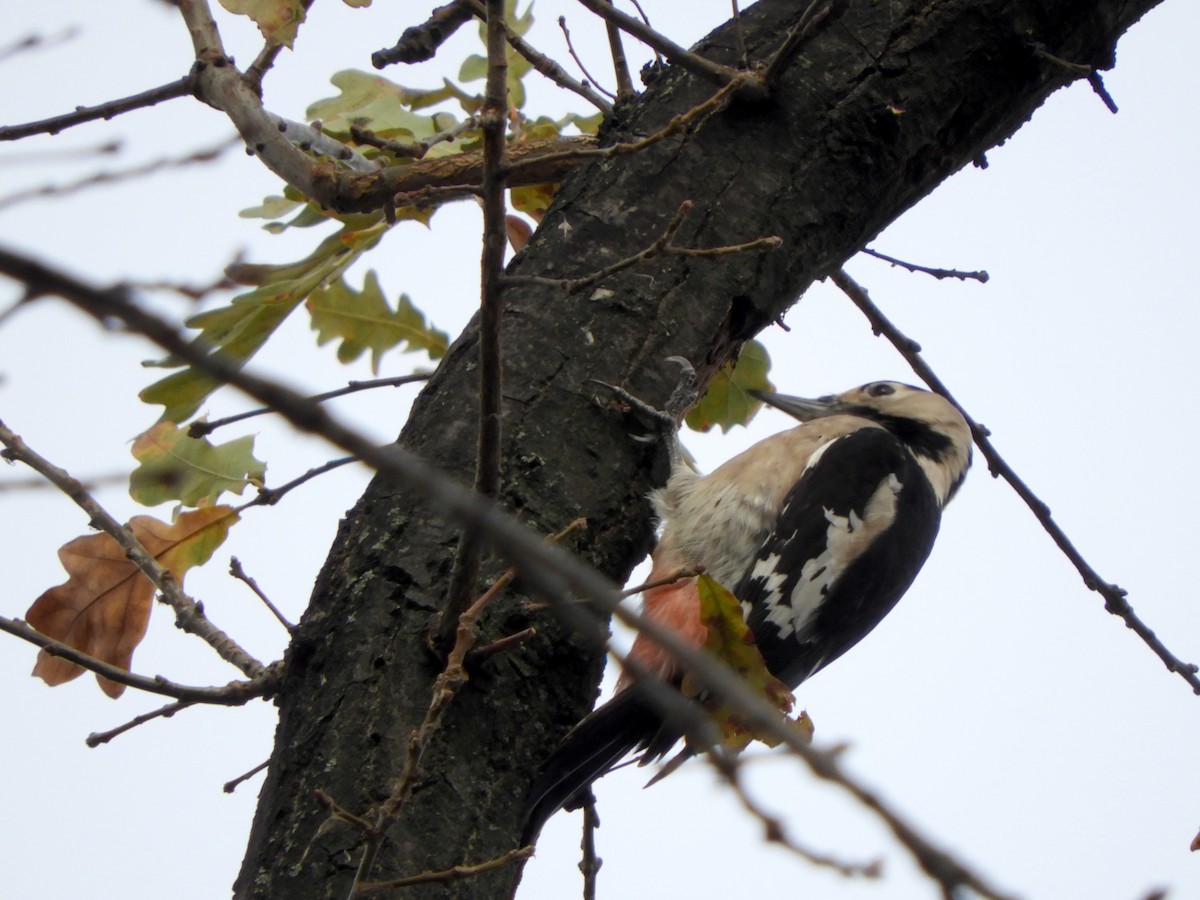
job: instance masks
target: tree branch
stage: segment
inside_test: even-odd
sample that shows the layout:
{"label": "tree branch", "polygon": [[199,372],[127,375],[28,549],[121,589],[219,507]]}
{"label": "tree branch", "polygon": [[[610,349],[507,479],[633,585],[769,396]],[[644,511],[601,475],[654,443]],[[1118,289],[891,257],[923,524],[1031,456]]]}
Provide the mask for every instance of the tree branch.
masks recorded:
{"label": "tree branch", "polygon": [[89,107],[83,106],[70,113],[34,122],[10,126],[0,126],[0,141],[11,141],[37,134],[57,134],[70,127],[100,119],[108,120],[127,112],[194,93],[196,86],[196,77],[194,72],[179,80],[124,98]]}
{"label": "tree branch", "polygon": [[[178,627],[201,638],[213,648],[219,656],[253,679],[263,675],[265,667],[207,618],[199,604],[183,592],[175,576],[144,547],[128,527],[116,521],[90,494],[79,481],[35,452],[17,435],[0,422],[0,442],[7,448],[1,455],[7,459],[19,461],[32,468],[57,487],[89,516],[89,523],[109,536],[124,550],[129,559],[155,587],[164,599],[176,612],[176,623]],[[0,250],[0,269],[7,271],[6,265],[12,257]],[[37,292],[35,285],[25,282],[31,291]]]}
{"label": "tree branch", "polygon": [[1127,592],[1116,585],[1106,582],[1082,556],[1061,528],[1052,518],[1049,508],[1025,483],[999,454],[990,441],[988,431],[971,417],[953,397],[945,386],[920,355],[920,345],[900,332],[871,301],[866,291],[845,272],[840,270],[830,274],[831,279],[865,315],[876,335],[883,335],[892,343],[921,379],[933,390],[950,400],[963,414],[971,428],[975,443],[988,463],[991,474],[1004,479],[1024,502],[1051,538],[1080,574],[1086,587],[1104,597],[1106,610],[1122,619],[1162,661],[1169,671],[1178,674],[1200,695],[1200,666],[1183,661],[1170,652],[1157,636],[1135,613],[1126,598]]}

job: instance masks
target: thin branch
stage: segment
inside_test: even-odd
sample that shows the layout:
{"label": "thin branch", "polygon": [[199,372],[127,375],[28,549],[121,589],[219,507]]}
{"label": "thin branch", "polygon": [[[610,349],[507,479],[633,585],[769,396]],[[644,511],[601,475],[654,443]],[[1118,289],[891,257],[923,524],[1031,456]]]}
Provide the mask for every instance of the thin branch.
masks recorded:
{"label": "thin branch", "polygon": [[[487,0],[487,48],[488,70],[484,102],[478,116],[484,144],[484,163],[482,177],[483,235],[481,261],[481,292],[478,351],[479,430],[475,482],[475,490],[484,497],[496,497],[501,480],[501,435],[502,359],[500,343],[500,317],[502,306],[502,276],[506,244],[505,159],[508,107],[505,0]],[[433,636],[435,648],[448,647],[459,625],[458,620],[471,603],[482,559],[482,546],[478,535],[468,531],[461,536],[448,585],[444,606]]]}
{"label": "thin branch", "polygon": [[568,53],[575,62],[584,76],[587,82],[610,99],[615,100],[617,95],[602,86],[591,74],[574,48],[565,16],[559,16],[557,21],[562,32],[567,46]]}
{"label": "thin branch", "polygon": [[[541,74],[557,85],[578,95],[606,114],[611,111],[611,104],[587,85],[580,82],[574,78],[553,59],[534,48],[505,21],[503,25],[505,40]],[[482,20],[487,20],[486,12],[480,0],[465,0]]]}
{"label": "thin branch", "polygon": [[0,210],[31,200],[50,197],[61,197],[94,187],[108,185],[134,179],[138,179],[167,170],[216,161],[231,148],[238,143],[237,139],[227,139],[211,147],[199,150],[182,157],[165,157],[137,166],[117,171],[101,172],[61,185],[46,185],[16,192],[0,198]]}
{"label": "thin branch", "polygon": [[812,0],[801,17],[793,27],[782,43],[766,62],[759,67],[757,76],[762,86],[767,87],[773,84],[782,68],[799,50],[808,41],[825,25],[841,14],[847,5],[847,0]]}
{"label": "thin branch", "polygon": [[224,793],[233,793],[238,786],[260,772],[266,769],[269,765],[269,760],[265,760],[245,773],[225,783],[222,789]]}
{"label": "thin branch", "polygon": [[38,472],[87,513],[91,525],[111,537],[125,552],[127,557],[152,583],[165,601],[176,611],[176,626],[203,639],[225,660],[253,679],[263,675],[265,667],[210,621],[196,602],[183,592],[175,576],[156,559],[138,540],[129,528],[116,521],[91,495],[78,480],[34,451],[17,435],[0,422],[0,441],[6,448],[0,455],[7,459],[21,462]]}
{"label": "thin branch", "polygon": [[637,140],[613,144],[605,147],[597,147],[592,143],[579,142],[577,145],[539,155],[531,155],[511,162],[508,175],[511,179],[526,183],[526,168],[541,168],[555,163],[568,164],[573,168],[592,158],[608,158],[637,153],[661,141],[674,136],[694,127],[724,106],[737,90],[737,85],[731,83],[720,88],[709,98],[673,118],[660,130]]}
{"label": "thin branch", "polygon": [[478,127],[478,121],[473,115],[462,122],[419,141],[403,142],[381,137],[371,130],[352,124],[350,128],[350,134],[354,141],[361,145],[373,146],[398,156],[418,160],[424,158],[431,148],[441,143],[451,141]]}
{"label": "thin branch", "polygon": [[607,0],[578,0],[583,6],[612,25],[638,39],[666,58],[670,62],[714,83],[723,86],[739,80],[741,73],[700,56],[675,43],[637,19],[618,10]]}
{"label": "thin branch", "polygon": [[[486,608],[519,574],[514,566],[501,574],[492,585],[456,618],[455,642],[442,671],[434,682],[430,703],[422,723],[410,735],[402,769],[394,781],[391,793],[376,811],[366,835],[364,851],[349,896],[352,900],[369,878],[382,842],[391,826],[399,816],[417,779],[424,750],[441,727],[443,716],[459,690],[470,678],[466,662],[479,637],[479,623]],[[578,518],[560,532],[547,538],[547,542],[557,543],[585,525],[584,520]]]}
{"label": "thin branch", "polygon": [[197,701],[187,701],[181,700],[172,703],[150,712],[138,716],[120,726],[105,732],[94,732],[88,735],[85,742],[88,747],[93,749],[136,727],[158,718],[170,718],[177,712],[195,705]]}
{"label": "thin branch", "polygon": [[524,847],[512,850],[485,862],[472,865],[462,865],[443,870],[422,873],[381,882],[363,883],[359,888],[359,894],[365,895],[430,883],[445,883],[472,877],[502,868],[520,860],[528,859],[533,853],[533,847]]}
{"label": "thin branch", "polygon": [[[418,373],[410,375],[361,381],[351,380],[345,387],[309,397],[312,402],[322,402],[361,391],[384,387],[396,387],[411,383],[426,381],[431,377],[431,373]],[[261,415],[271,414],[278,411],[270,408],[260,408],[207,422],[201,421],[190,423],[187,434],[194,438],[204,437],[221,427]]]}
{"label": "thin branch", "polygon": [[981,283],[987,283],[990,277],[986,270],[965,271],[950,269],[933,268],[907,262],[887,255],[864,246],[861,252],[865,254],[905,269],[910,272],[927,274],[939,280],[950,278],[961,280],[975,280]]}
{"label": "thin branch", "polygon": [[[612,58],[618,99],[632,97],[635,93],[627,59],[621,38],[621,30],[613,21],[606,19],[605,24]],[[614,7],[613,0],[600,0],[610,6]]]}
{"label": "thin branch", "polygon": [[193,703],[229,706],[240,706],[255,698],[271,696],[277,688],[279,672],[273,668],[264,670],[263,674],[249,680],[231,682],[223,686],[192,686],[175,683],[161,676],[146,676],[138,675],[112,665],[50,638],[20,620],[0,616],[0,630],[33,644],[51,655],[59,657],[110,680],[132,688]]}
{"label": "thin branch", "polygon": [[582,811],[583,817],[581,844],[582,857],[578,865],[583,877],[583,900],[597,900],[597,877],[603,861],[596,853],[595,833],[600,824],[594,793],[589,785],[583,793]]}
{"label": "thin branch", "polygon": [[10,126],[0,126],[0,141],[12,141],[38,134],[57,134],[66,129],[84,123],[101,119],[109,120],[121,114],[169,100],[193,94],[196,86],[195,75],[192,73],[178,80],[131,96],[90,107],[82,106],[70,113],[34,122]]}
{"label": "thin branch", "polygon": [[[283,49],[283,45],[267,41],[255,60],[248,69],[245,76],[248,83],[261,96],[262,84],[265,73],[271,69]],[[302,22],[315,0],[302,0],[299,7],[299,17]],[[298,10],[293,10],[294,15]]]}
{"label": "thin branch", "polygon": [[81,30],[78,26],[70,26],[54,34],[47,36],[33,33],[0,47],[0,63],[4,63],[23,53],[38,50],[48,49],[71,40],[78,36]]}
{"label": "thin branch", "polygon": [[332,460],[310,469],[293,480],[275,488],[262,487],[258,489],[258,497],[237,508],[238,513],[250,507],[275,505],[287,493],[318,476],[352,463],[358,462],[357,458],[350,456]]}
{"label": "thin branch", "polygon": [[246,573],[237,557],[232,556],[230,560],[229,572],[232,577],[243,582],[262,602],[288,632],[290,634],[294,632],[295,627],[282,613],[260,588],[255,580]]}
{"label": "thin branch", "polygon": [[1168,670],[1179,675],[1200,695],[1200,666],[1184,662],[1169,651],[1157,636],[1134,612],[1126,598],[1127,592],[1114,584],[1106,582],[1082,556],[1052,517],[1049,508],[1024,482],[998,453],[989,439],[989,433],[964,410],[920,355],[920,345],[902,334],[871,301],[866,291],[842,270],[830,275],[833,281],[866,316],[876,334],[885,336],[897,349],[921,379],[933,390],[952,402],[963,414],[971,428],[975,443],[986,460],[993,475],[1004,479],[1025,503],[1051,538],[1080,574],[1086,587],[1104,597],[1106,610],[1122,619],[1128,628],[1135,632],[1162,661]]}
{"label": "thin branch", "polygon": [[[966,885],[989,898],[1002,897],[963,865],[929,841],[872,793],[843,772],[832,754],[812,748],[796,727],[780,720],[779,711],[727,667],[701,650],[690,646],[674,632],[623,607],[618,589],[610,581],[561,547],[546,542],[493,503],[439,473],[437,469],[397,445],[379,446],[370,438],[341,423],[320,406],[290,388],[255,375],[222,356],[196,348],[178,328],[137,306],[119,290],[98,290],[66,274],[0,248],[0,271],[24,283],[31,294],[54,293],[101,321],[120,320],[131,331],[147,337],[169,353],[279,410],[298,430],[319,435],[394,480],[462,526],[485,535],[499,554],[520,568],[529,592],[557,601],[556,611],[584,637],[606,645],[606,627],[576,597],[586,598],[599,610],[639,629],[677,659],[682,669],[692,672],[699,686],[739,708],[748,726],[773,736],[806,762],[815,775],[839,785],[882,818],[899,841],[925,871],[934,876],[947,892]],[[644,693],[666,716],[685,715],[696,706],[667,685],[648,683]]]}
{"label": "thin branch", "polygon": [[466,0],[455,1],[434,9],[429,19],[420,25],[410,27],[403,32],[397,44],[390,48],[377,51],[370,56],[372,64],[377,70],[396,63],[417,63],[433,58],[440,46],[464,24],[471,20],[473,14]]}
{"label": "thin branch", "polygon": [[685,248],[674,245],[672,241],[692,207],[692,201],[684,201],[664,230],[663,234],[643,250],[586,276],[575,278],[556,278],[541,276],[507,276],[504,281],[509,284],[535,284],[557,287],[569,293],[577,292],[628,268],[658,256],[705,257],[717,257],[735,253],[775,249],[782,244],[782,239],[776,236],[765,237],[741,244],[707,248]]}
{"label": "thin branch", "polygon": [[1087,75],[1087,80],[1095,93],[1098,95],[1109,111],[1113,114],[1117,114],[1119,110],[1115,101],[1104,84],[1101,74],[1096,70]]}
{"label": "thin branch", "polygon": [[704,567],[680,568],[661,578],[647,581],[635,586],[626,588],[620,592],[623,597],[633,596],[654,588],[676,583],[681,580],[698,576],[704,572]]}
{"label": "thin branch", "polygon": [[764,841],[779,846],[801,859],[815,866],[830,869],[847,878],[858,877],[875,880],[882,876],[882,860],[875,860],[865,863],[846,862],[830,855],[815,851],[801,845],[788,835],[783,822],[776,816],[766,811],[747,791],[741,779],[741,769],[745,757],[727,755],[719,756],[708,754],[707,758],[736,795],[746,812],[762,824]]}

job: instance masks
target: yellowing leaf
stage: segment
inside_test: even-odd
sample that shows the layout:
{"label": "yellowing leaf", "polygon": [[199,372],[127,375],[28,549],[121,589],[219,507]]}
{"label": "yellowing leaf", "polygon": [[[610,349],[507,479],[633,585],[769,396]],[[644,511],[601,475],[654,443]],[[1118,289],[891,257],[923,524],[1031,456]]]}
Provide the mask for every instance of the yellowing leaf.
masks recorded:
{"label": "yellowing leaf", "polygon": [[[25,614],[28,624],[45,635],[128,672],[134,650],[146,633],[155,587],[128,559],[119,544],[107,534],[92,534],[73,539],[58,551],[70,580],[43,593]],[[182,584],[186,571],[207,561],[239,517],[231,508],[220,506],[184,513],[171,525],[147,516],[134,517],[128,524],[137,539]],[[42,650],[32,673],[53,687],[71,680],[86,671],[82,667]],[[125,686],[97,675],[99,686],[110,698],[122,695]]]}
{"label": "yellowing leaf", "polygon": [[[791,710],[794,702],[789,688],[770,673],[758,649],[753,635],[745,622],[741,606],[733,594],[707,575],[699,575],[696,580],[700,601],[701,617],[707,629],[706,649],[731,668],[786,716]],[[742,749],[756,738],[773,747],[777,742],[771,736],[752,732],[736,709],[710,698],[702,702],[719,725],[724,742],[735,749]],[[691,675],[685,675],[681,688],[688,697],[702,694]]]}
{"label": "yellowing leaf", "polygon": [[263,36],[269,43],[291,48],[300,24],[305,20],[306,12],[303,0],[220,0],[221,5],[229,12],[247,16],[255,22]]}
{"label": "yellowing leaf", "polygon": [[753,389],[769,392],[774,389],[767,377],[771,361],[764,346],[756,341],[749,341],[744,345],[736,362],[723,367],[711,381],[705,394],[686,416],[686,424],[694,430],[703,432],[718,424],[726,432],[731,426],[747,424],[761,403],[746,391]]}
{"label": "yellowing leaf", "polygon": [[[228,361],[240,366],[255,354],[287,316],[316,289],[336,277],[365,251],[377,244],[389,226],[381,221],[362,229],[345,228],[340,232],[325,239],[312,254],[299,262],[278,266],[230,266],[229,274],[241,281],[257,285],[255,289],[235,297],[228,306],[201,313],[188,321],[187,326],[201,330],[192,345],[207,353],[219,353]],[[143,402],[164,405],[163,419],[175,422],[183,421],[195,413],[208,395],[220,387],[220,382],[202,371],[189,367],[166,377],[145,388],[139,395]]]}
{"label": "yellowing leaf", "polygon": [[543,184],[510,188],[510,195],[513,208],[530,216],[540,223],[545,213],[550,207],[558,188],[558,184]]}
{"label": "yellowing leaf", "polygon": [[351,125],[367,128],[382,136],[409,140],[425,138],[456,125],[450,113],[441,112],[428,115],[418,114],[413,110],[461,96],[462,91],[447,81],[441,88],[422,90],[406,88],[381,76],[357,70],[342,70],[331,76],[331,82],[341,91],[338,96],[317,101],[309,106],[306,112],[307,119],[321,121],[322,131],[342,139],[349,138]]}
{"label": "yellowing leaf", "polygon": [[211,505],[223,491],[241,495],[247,485],[262,485],[266,465],[253,457],[254,436],[245,436],[214,447],[206,438],[193,438],[170,421],[158,423],[135,440],[131,451],[141,464],[130,476],[130,495],[139,503],[150,507],[173,499],[192,507]]}
{"label": "yellowing leaf", "polygon": [[355,360],[367,350],[371,350],[373,371],[378,371],[379,360],[384,352],[400,344],[406,344],[406,350],[424,349],[432,359],[442,356],[449,344],[446,334],[426,325],[424,317],[412,304],[407,295],[401,295],[394,311],[388,306],[376,274],[373,270],[367,273],[362,292],[356,291],[339,278],[326,287],[313,292],[306,303],[312,317],[312,327],[318,331],[318,343],[322,345],[334,339],[341,339],[337,357],[343,362]]}

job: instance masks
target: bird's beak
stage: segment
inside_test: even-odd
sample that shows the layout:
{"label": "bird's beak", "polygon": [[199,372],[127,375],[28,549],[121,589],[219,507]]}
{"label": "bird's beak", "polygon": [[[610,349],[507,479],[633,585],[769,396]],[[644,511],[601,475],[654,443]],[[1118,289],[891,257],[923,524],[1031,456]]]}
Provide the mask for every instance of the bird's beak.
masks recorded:
{"label": "bird's beak", "polygon": [[841,404],[835,396],[831,395],[814,399],[804,398],[776,393],[751,390],[751,394],[766,404],[785,412],[802,422],[808,421],[836,414],[841,411]]}

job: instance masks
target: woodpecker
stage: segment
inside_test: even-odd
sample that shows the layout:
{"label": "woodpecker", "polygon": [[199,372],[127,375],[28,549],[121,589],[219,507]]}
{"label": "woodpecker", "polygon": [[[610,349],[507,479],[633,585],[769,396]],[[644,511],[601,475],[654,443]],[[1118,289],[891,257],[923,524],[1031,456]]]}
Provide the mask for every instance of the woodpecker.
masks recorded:
{"label": "woodpecker", "polygon": [[[662,529],[652,558],[651,582],[683,569],[699,568],[735,594],[770,672],[792,690],[848,650],[874,628],[907,590],[933,547],[942,509],[962,484],[971,460],[971,433],[963,416],[948,400],[936,394],[898,382],[880,381],[814,400],[775,394],[757,396],[803,423],[761,441],[705,476],[683,463],[673,427],[670,432],[672,468],[666,486],[650,495]],[[535,782],[528,803],[524,843],[531,843],[555,810],[577,806],[582,791],[631,752],[642,750],[642,765],[664,755],[681,735],[665,727],[657,710],[622,677],[614,698],[581,721],[566,737]],[[643,615],[672,629],[694,646],[703,646],[707,636],[694,577],[644,591]],[[673,657],[652,640],[639,635],[629,656],[662,680],[678,685],[683,675]]]}

